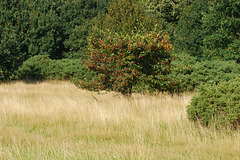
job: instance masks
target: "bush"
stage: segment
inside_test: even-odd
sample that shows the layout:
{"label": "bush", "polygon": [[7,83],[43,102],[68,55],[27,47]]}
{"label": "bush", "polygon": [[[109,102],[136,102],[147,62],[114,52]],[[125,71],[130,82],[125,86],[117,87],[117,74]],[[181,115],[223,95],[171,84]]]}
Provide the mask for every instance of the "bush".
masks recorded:
{"label": "bush", "polygon": [[22,66],[19,68],[15,74],[14,78],[16,79],[25,80],[61,80],[82,79],[86,79],[90,77],[94,77],[92,72],[88,73],[85,67],[85,66],[81,61],[80,59],[68,59],[56,60],[52,60],[47,56],[42,55],[38,55],[31,58],[24,62]]}
{"label": "bush", "polygon": [[25,61],[21,67],[19,68],[15,74],[14,78],[17,79],[27,80],[25,79],[33,80],[41,80],[46,79],[48,70],[47,71],[49,64],[50,66],[51,60],[47,55],[38,55],[33,57],[32,57]]}
{"label": "bush", "polygon": [[183,89],[186,90],[192,90],[196,88],[200,88],[201,85],[209,84],[214,85],[212,84],[217,84],[222,81],[229,81],[237,77],[239,77],[240,69],[240,65],[238,64],[234,61],[225,61],[219,60],[207,61],[203,61],[199,62],[196,58],[185,54],[178,56],[178,61],[176,61],[172,62],[176,65],[179,65],[186,69],[183,70],[183,71],[171,76],[176,78],[180,81],[181,81]]}
{"label": "bush", "polygon": [[84,62],[83,64],[81,59],[63,59],[61,60],[52,60],[48,68],[48,71],[46,79],[55,80],[70,80],[75,79],[75,80],[79,79],[83,80],[84,79],[89,79],[89,78],[94,76],[93,72],[88,72],[86,68]]}
{"label": "bush", "polygon": [[171,63],[174,57],[171,51],[173,46],[169,43],[168,36],[163,33],[161,35],[154,32],[148,33],[138,33],[130,35],[123,35],[115,33],[111,34],[107,32],[103,32],[105,35],[103,39],[99,39],[94,37],[90,39],[88,51],[89,60],[85,62],[87,66],[88,70],[96,72],[99,76],[92,81],[77,83],[81,88],[95,91],[102,90],[114,91],[119,92],[125,95],[131,94],[134,87],[141,82],[149,87],[149,89],[159,91],[174,92],[178,91],[179,83],[168,76],[175,68]]}
{"label": "bush", "polygon": [[222,82],[217,85],[207,85],[203,87],[199,90],[199,94],[192,99],[190,104],[187,108],[188,117],[189,119],[195,121],[193,122],[198,122],[204,126],[213,126],[217,128],[225,127],[230,128],[238,128],[240,124],[240,77],[235,79],[228,82]]}

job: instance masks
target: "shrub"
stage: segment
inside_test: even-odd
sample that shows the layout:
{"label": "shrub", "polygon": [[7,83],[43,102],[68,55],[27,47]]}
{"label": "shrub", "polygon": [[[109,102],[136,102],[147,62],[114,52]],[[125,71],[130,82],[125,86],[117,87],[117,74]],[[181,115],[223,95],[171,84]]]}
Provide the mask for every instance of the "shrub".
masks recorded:
{"label": "shrub", "polygon": [[84,79],[89,79],[89,78],[94,76],[94,73],[92,72],[87,72],[87,70],[84,63],[83,64],[81,59],[63,59],[61,60],[52,60],[48,68],[47,79],[60,80],[70,80],[75,79],[75,80],[79,79],[83,80]]}
{"label": "shrub", "polygon": [[181,81],[183,89],[186,90],[192,90],[196,88],[200,88],[201,85],[206,84],[217,84],[222,81],[229,81],[237,77],[239,77],[240,69],[240,65],[238,64],[234,61],[224,61],[220,60],[204,61],[199,62],[196,58],[185,54],[183,54],[178,57],[177,61],[172,62],[176,65],[179,65],[186,69],[183,70],[183,71],[171,76],[179,79],[179,81]]}
{"label": "shrub", "polygon": [[192,99],[190,104],[187,108],[188,117],[189,119],[195,121],[193,122],[198,122],[204,126],[213,126],[217,128],[225,127],[230,128],[238,128],[240,123],[240,77],[235,79],[228,82],[222,82],[217,85],[207,85],[203,87],[199,90],[199,94]]}
{"label": "shrub", "polygon": [[88,52],[89,60],[85,61],[88,69],[97,73],[98,77],[89,82],[79,82],[77,85],[84,89],[93,90],[97,91],[102,90],[114,91],[119,92],[125,95],[131,94],[133,87],[142,82],[152,90],[172,92],[178,91],[179,86],[179,82],[173,80],[168,76],[175,68],[171,63],[174,57],[171,51],[173,46],[169,43],[168,36],[163,33],[161,35],[154,32],[142,34],[141,32],[134,34],[121,36],[123,35],[115,33],[113,34],[103,32],[105,35],[103,39],[99,39],[94,37],[90,38]]}
{"label": "shrub", "polygon": [[32,57],[25,61],[21,67],[19,68],[15,74],[17,74],[13,77],[16,79],[21,79],[38,80],[42,80],[46,78],[47,76],[47,69],[50,63],[51,63],[51,59],[46,55],[38,55],[33,57]]}
{"label": "shrub", "polygon": [[31,58],[24,62],[22,66],[19,68],[15,74],[14,78],[16,79],[27,80],[70,80],[74,78],[75,79],[86,79],[89,77],[93,77],[93,73],[88,73],[84,65],[81,61],[80,59],[68,59],[56,60],[52,60],[47,56],[42,55],[38,55]]}

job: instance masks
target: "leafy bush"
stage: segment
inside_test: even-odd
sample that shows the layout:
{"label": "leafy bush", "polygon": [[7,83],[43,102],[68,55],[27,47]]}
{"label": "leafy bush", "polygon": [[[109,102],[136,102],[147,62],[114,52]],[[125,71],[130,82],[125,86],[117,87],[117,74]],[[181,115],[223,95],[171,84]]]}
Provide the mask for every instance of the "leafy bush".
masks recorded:
{"label": "leafy bush", "polygon": [[88,72],[84,64],[81,59],[63,59],[61,60],[52,60],[48,69],[47,79],[62,80],[70,80],[74,79],[76,80],[80,79],[83,80],[83,79],[87,80],[90,78],[94,77],[94,73],[92,72]]}
{"label": "leafy bush", "polygon": [[38,80],[42,80],[46,78],[47,76],[48,68],[49,64],[50,66],[51,60],[47,55],[38,55],[33,57],[32,57],[25,61],[22,66],[18,69],[14,78],[17,79],[23,79]]}
{"label": "leafy bush", "polygon": [[173,64],[183,66],[181,67],[186,68],[183,71],[171,76],[176,78],[180,81],[181,81],[183,89],[186,90],[192,90],[196,88],[198,88],[202,85],[207,84],[217,84],[222,81],[229,81],[237,77],[239,77],[240,73],[240,65],[238,64],[234,61],[225,61],[219,60],[207,61],[203,61],[199,62],[196,58],[185,54],[178,56],[178,60],[173,62]]}
{"label": "leafy bush", "polygon": [[199,94],[193,98],[190,104],[187,109],[188,117],[189,119],[195,121],[193,122],[198,122],[204,126],[213,126],[217,128],[223,127],[234,128],[238,128],[240,124],[240,77],[235,79],[228,82],[222,82],[217,85],[207,85],[203,87],[199,90]]}
{"label": "leafy bush", "polygon": [[80,59],[69,59],[55,60],[51,60],[48,56],[38,55],[31,58],[24,62],[22,66],[19,68],[15,74],[14,78],[16,79],[29,80],[69,80],[74,78],[75,79],[86,79],[93,76],[93,73],[89,73],[84,66]]}
{"label": "leafy bush", "polygon": [[123,35],[115,33],[111,34],[107,32],[103,32],[105,35],[103,39],[92,37],[89,42],[88,54],[89,58],[85,63],[86,63],[88,70],[96,72],[99,76],[92,81],[78,83],[78,85],[82,88],[90,90],[106,90],[119,92],[125,95],[131,94],[133,87],[141,82],[148,86],[148,88],[152,90],[172,92],[178,91],[179,86],[179,82],[173,80],[168,76],[175,68],[171,63],[174,58],[171,52],[173,46],[169,43],[168,36],[163,33],[161,35],[154,32],[148,33],[138,33],[130,35]]}

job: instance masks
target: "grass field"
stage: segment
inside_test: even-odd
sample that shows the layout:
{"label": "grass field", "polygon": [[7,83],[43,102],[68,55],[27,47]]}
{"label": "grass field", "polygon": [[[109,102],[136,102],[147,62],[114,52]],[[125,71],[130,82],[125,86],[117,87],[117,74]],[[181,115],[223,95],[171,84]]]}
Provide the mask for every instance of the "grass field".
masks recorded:
{"label": "grass field", "polygon": [[163,95],[151,96],[135,94],[130,98],[126,98],[116,93],[101,93],[99,94],[80,90],[72,84],[68,82],[46,82],[35,84],[27,84],[20,82],[8,84],[0,84],[0,159],[21,160],[65,159],[69,160],[82,159],[174,159],[191,159],[195,160],[200,159],[204,160],[219,159],[227,160],[228,159],[240,160],[240,131],[217,131],[196,126],[187,120],[186,107],[189,103],[192,96],[191,94],[184,94],[181,96],[175,96]]}

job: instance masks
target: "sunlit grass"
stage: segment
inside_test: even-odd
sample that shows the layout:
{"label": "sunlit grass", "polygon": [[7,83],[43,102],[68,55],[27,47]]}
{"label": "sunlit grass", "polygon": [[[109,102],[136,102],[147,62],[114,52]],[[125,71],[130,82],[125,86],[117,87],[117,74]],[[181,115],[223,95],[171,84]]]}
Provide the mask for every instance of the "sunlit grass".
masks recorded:
{"label": "sunlit grass", "polygon": [[192,96],[191,94],[184,94],[181,96],[172,96],[162,94],[154,96],[135,94],[130,98],[126,98],[117,93],[96,93],[80,90],[72,84],[68,82],[45,82],[37,84],[27,84],[21,82],[6,84],[0,84],[0,159],[70,159],[166,159],[240,159],[240,131],[217,131],[196,126],[187,120],[186,108]]}

